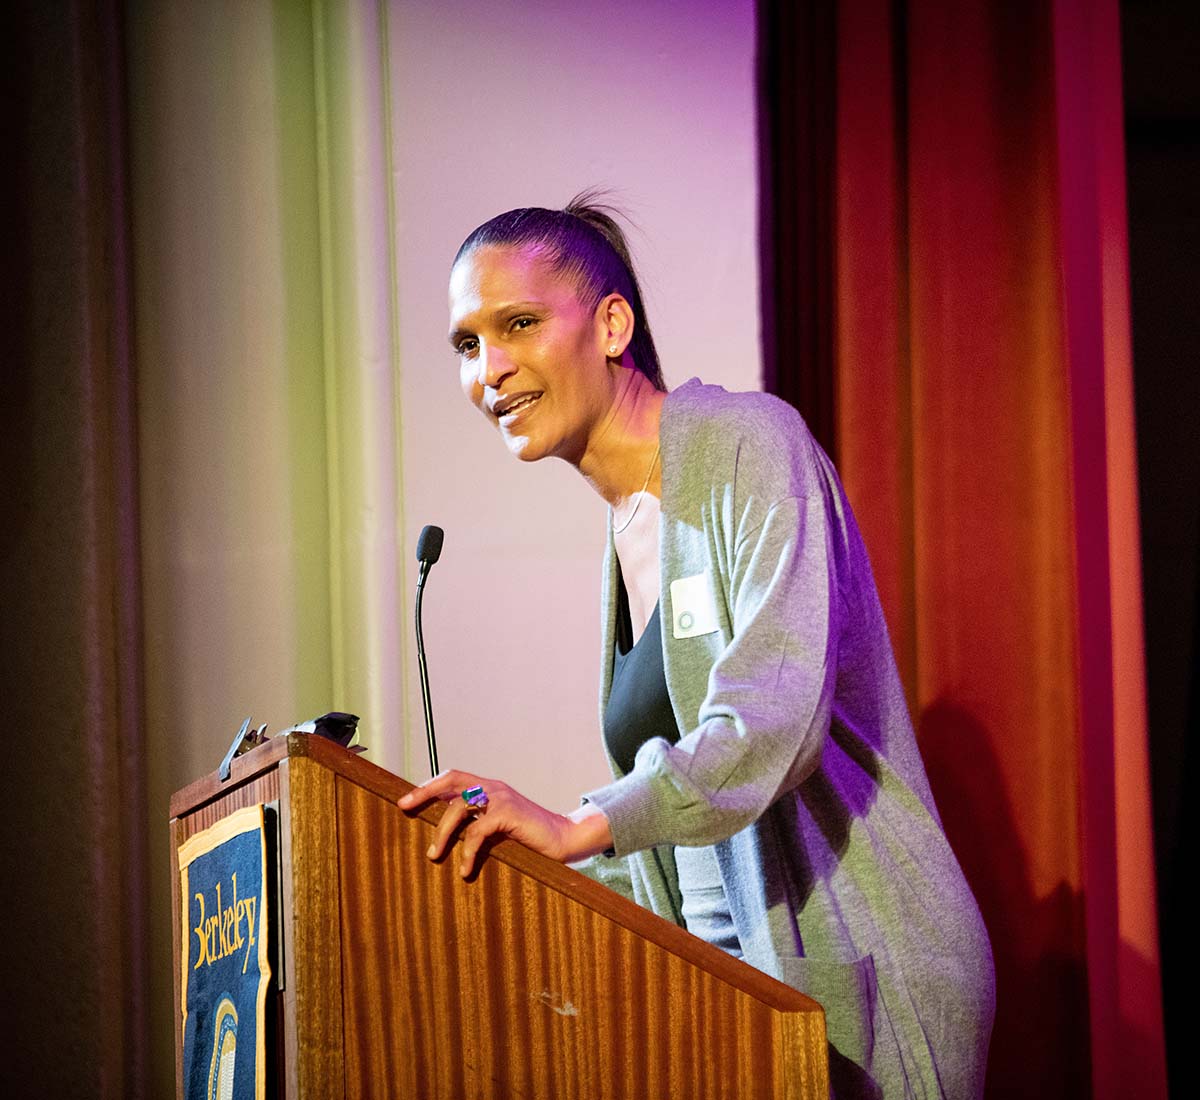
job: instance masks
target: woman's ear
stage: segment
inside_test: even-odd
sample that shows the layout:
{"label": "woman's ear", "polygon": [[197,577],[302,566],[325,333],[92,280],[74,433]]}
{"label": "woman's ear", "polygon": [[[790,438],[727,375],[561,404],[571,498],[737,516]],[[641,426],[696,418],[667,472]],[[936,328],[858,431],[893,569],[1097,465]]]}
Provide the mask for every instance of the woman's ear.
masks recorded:
{"label": "woman's ear", "polygon": [[633,336],[635,317],[632,309],[627,300],[620,294],[614,293],[608,295],[598,304],[596,314],[596,332],[606,359],[620,359]]}

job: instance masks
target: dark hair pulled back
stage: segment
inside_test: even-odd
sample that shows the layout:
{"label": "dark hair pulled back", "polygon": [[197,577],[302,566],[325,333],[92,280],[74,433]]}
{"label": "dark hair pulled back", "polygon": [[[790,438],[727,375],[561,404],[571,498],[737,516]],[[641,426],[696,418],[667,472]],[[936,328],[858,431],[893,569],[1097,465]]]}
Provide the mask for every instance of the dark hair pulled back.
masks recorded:
{"label": "dark hair pulled back", "polygon": [[633,335],[629,346],[635,366],[660,391],[667,390],[625,235],[616,221],[617,210],[599,201],[600,193],[588,190],[572,198],[563,210],[530,207],[514,209],[494,217],[474,230],[462,244],[455,258],[455,265],[467,254],[484,246],[533,247],[548,261],[555,273],[572,281],[582,302],[593,310],[607,294],[618,293],[628,301],[635,315]]}

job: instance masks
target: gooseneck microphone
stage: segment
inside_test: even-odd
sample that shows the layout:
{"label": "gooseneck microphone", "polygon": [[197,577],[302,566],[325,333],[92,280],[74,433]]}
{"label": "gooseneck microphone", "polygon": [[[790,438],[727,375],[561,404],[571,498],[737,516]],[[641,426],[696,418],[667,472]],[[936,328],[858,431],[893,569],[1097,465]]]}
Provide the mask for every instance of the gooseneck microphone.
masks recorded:
{"label": "gooseneck microphone", "polygon": [[431,771],[431,776],[439,773],[433,718],[430,697],[426,659],[422,628],[422,599],[425,582],[432,567],[439,559],[443,546],[444,532],[440,527],[429,525],[423,528],[417,543],[416,554],[419,565],[415,606],[415,624],[420,682]]}

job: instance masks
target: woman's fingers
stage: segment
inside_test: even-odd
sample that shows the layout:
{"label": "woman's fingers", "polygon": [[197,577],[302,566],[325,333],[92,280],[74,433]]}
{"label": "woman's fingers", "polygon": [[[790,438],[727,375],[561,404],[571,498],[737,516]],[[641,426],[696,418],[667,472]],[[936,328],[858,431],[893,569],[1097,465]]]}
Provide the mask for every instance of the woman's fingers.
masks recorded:
{"label": "woman's fingers", "polygon": [[434,838],[427,851],[428,858],[436,860],[443,856],[455,833],[469,813],[469,809],[460,799],[448,802],[446,809],[435,830]]}
{"label": "woman's fingers", "polygon": [[[446,809],[437,825],[427,855],[434,860],[443,858],[460,828],[462,843],[458,870],[463,877],[469,877],[475,868],[481,848],[490,836],[501,834],[511,836],[534,850],[561,859],[565,833],[572,825],[571,821],[525,798],[501,781],[484,779],[469,773],[452,770],[435,777],[398,800],[399,806],[408,812],[435,800],[447,802]],[[474,787],[480,787],[486,796],[482,805],[472,806],[462,799],[462,792]],[[464,821],[472,818],[471,822],[463,828]]]}
{"label": "woman's fingers", "polygon": [[[436,800],[447,802],[446,809],[435,829],[434,837],[427,851],[428,858],[435,860],[441,859],[464,821],[476,812],[462,798],[463,791],[476,786],[483,786],[486,791],[490,782],[474,775],[457,770],[449,770],[420,785],[398,800],[401,809],[410,811]],[[482,841],[482,836],[472,849],[470,859],[465,861],[464,876],[470,873],[479,845]],[[491,787],[497,788],[503,785],[491,780]],[[488,829],[484,836],[493,831]]]}
{"label": "woman's fingers", "polygon": [[416,787],[398,800],[398,805],[405,810],[412,810],[436,799],[447,800],[459,795],[462,790],[477,783],[477,777],[457,770],[451,770],[441,773],[425,783]]}
{"label": "woman's fingers", "polygon": [[459,873],[465,879],[473,872],[479,851],[486,838],[503,829],[498,824],[498,817],[488,821],[488,814],[484,813],[473,821],[463,832],[459,858]]}

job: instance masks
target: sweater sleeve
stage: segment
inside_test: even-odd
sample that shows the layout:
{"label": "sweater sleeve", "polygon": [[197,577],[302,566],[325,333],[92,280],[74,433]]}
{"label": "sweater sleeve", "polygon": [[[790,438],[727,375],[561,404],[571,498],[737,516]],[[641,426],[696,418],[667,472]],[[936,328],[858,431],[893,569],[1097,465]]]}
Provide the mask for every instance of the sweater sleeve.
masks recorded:
{"label": "sweater sleeve", "polygon": [[712,844],[729,837],[757,819],[782,793],[795,787],[818,766],[830,718],[836,675],[840,606],[835,549],[826,495],[820,485],[810,483],[809,491],[773,502],[754,525],[740,533],[722,583],[732,626],[732,637],[716,660],[693,639],[676,641],[673,657],[689,675],[707,676],[707,687],[696,725],[674,745],[657,737],[640,746],[633,771],[585,797],[606,812],[614,839],[613,851],[621,855],[666,843],[689,846]]}

